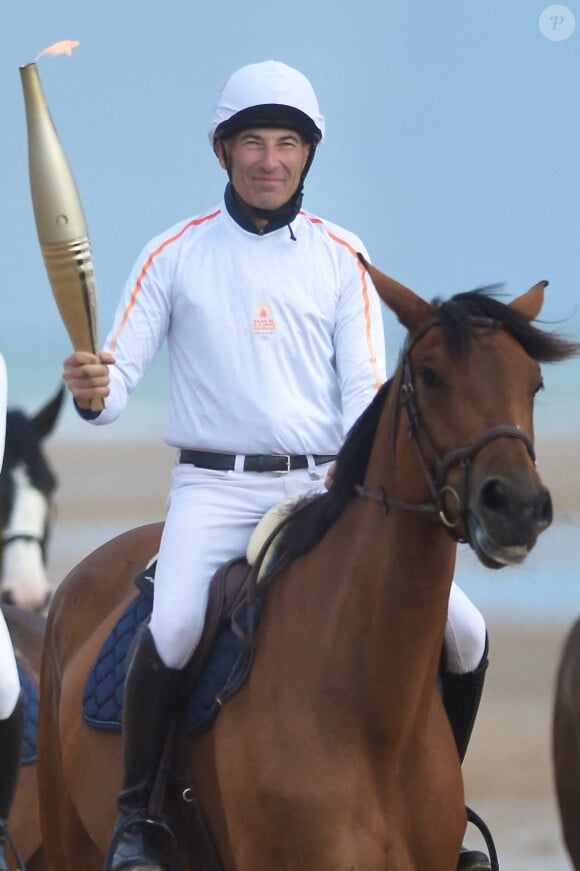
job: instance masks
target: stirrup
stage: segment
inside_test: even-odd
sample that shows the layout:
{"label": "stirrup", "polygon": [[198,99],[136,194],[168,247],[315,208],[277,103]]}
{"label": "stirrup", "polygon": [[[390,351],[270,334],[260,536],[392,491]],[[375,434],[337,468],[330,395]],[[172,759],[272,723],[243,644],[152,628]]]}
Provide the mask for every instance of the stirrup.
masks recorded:
{"label": "stirrup", "polygon": [[117,847],[121,839],[129,829],[142,827],[150,832],[161,832],[167,836],[171,849],[170,867],[166,871],[179,871],[180,863],[177,839],[167,820],[149,815],[147,811],[142,810],[132,813],[116,825],[107,854],[103,871],[113,871],[112,864]]}
{"label": "stirrup", "polygon": [[[484,840],[489,855],[488,866],[492,871],[499,871],[499,863],[496,848],[490,830],[481,817],[473,811],[470,807],[466,806],[466,809],[468,822],[472,823],[480,832]],[[488,859],[482,852],[483,859]],[[461,864],[457,867],[461,868]],[[479,851],[473,851],[477,853]]]}
{"label": "stirrup", "polygon": [[457,867],[457,871],[490,871],[491,867],[489,858],[486,854],[478,850],[473,850],[462,847]]}

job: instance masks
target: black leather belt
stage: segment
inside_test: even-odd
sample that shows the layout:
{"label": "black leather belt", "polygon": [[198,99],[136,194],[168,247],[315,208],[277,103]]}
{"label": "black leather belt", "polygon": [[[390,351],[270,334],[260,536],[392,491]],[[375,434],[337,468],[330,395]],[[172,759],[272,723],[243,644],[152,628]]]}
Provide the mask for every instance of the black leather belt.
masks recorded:
{"label": "black leather belt", "polygon": [[[308,457],[303,455],[272,454],[274,455],[251,454],[244,456],[243,470],[251,472],[274,472],[283,473],[298,469],[308,468]],[[222,471],[234,470],[235,466],[236,454],[191,450],[181,450],[179,456],[179,463],[190,464],[203,468]],[[335,459],[335,455],[315,455],[312,456],[315,464],[319,465],[329,463]]]}

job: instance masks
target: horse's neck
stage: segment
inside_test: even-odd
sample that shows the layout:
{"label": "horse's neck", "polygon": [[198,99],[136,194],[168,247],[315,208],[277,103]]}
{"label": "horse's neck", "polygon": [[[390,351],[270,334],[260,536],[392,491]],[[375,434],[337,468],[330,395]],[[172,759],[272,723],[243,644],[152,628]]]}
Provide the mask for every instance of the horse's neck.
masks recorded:
{"label": "horse's neck", "polygon": [[[334,632],[336,653],[346,681],[353,681],[357,675],[357,693],[372,704],[373,690],[378,710],[382,705],[380,686],[385,688],[385,698],[397,698],[399,711],[408,711],[416,704],[422,688],[430,695],[434,684],[443,642],[450,588],[455,565],[456,544],[445,531],[434,511],[420,511],[394,504],[388,510],[372,498],[356,498],[330,533],[327,549],[334,554],[332,561],[336,567],[336,578],[326,578],[330,610],[325,632]],[[378,429],[364,484],[376,494],[381,486],[392,496],[412,502],[428,502],[432,499],[413,445],[407,443],[402,451],[398,444],[396,463],[392,455],[390,440],[390,415],[384,415]]]}
{"label": "horse's neck", "polygon": [[397,645],[416,649],[440,643],[434,639],[444,631],[450,587],[455,566],[456,545],[439,520],[437,511],[428,507],[433,504],[433,497],[420,461],[417,446],[407,435],[407,421],[403,418],[398,421],[398,437],[395,445],[392,440],[393,418],[396,395],[392,393],[378,426],[365,478],[365,487],[373,492],[385,492],[388,508],[373,500],[361,499],[355,509],[361,518],[361,523],[370,525],[366,535],[373,558],[376,581],[376,594],[383,618],[390,627],[390,635],[397,638]]}
{"label": "horse's neck", "polygon": [[351,642],[364,642],[365,656],[380,664],[379,669],[390,667],[408,672],[424,670],[426,660],[432,663],[439,658],[445,625],[450,587],[455,564],[456,546],[441,528],[434,524],[433,519],[417,515],[403,509],[392,509],[388,517],[379,504],[360,500],[353,507],[357,525],[365,531],[360,535],[361,547],[352,569],[354,582],[350,591],[352,601],[344,607],[356,608],[368,625],[362,628],[361,636]]}
{"label": "horse's neck", "polygon": [[347,709],[370,729],[397,736],[409,735],[428,710],[433,693],[442,643],[456,546],[431,519],[396,509],[388,517],[381,506],[373,501],[356,497],[316,548],[289,568],[289,573],[275,591],[279,607],[273,608],[266,621],[264,646],[280,665],[270,691],[278,693],[280,684],[294,687],[299,683],[306,700],[323,695],[325,716],[339,728],[347,728],[344,718]]}
{"label": "horse's neck", "polygon": [[[354,497],[315,549],[294,562],[272,591],[276,598],[261,625],[257,647],[276,660],[277,669],[267,670],[273,694],[282,685],[296,687],[298,681],[306,701],[323,694],[327,718],[343,718],[345,709],[351,708],[369,724],[382,723],[389,731],[407,735],[431,701],[443,640],[450,587],[455,563],[456,545],[446,533],[433,512],[421,512],[394,506],[386,513],[384,506],[374,499]],[[388,432],[376,433],[382,449],[373,451],[365,480],[365,487],[391,486],[393,479]],[[403,497],[425,496],[425,481],[418,482]],[[412,452],[404,461],[418,464]]]}

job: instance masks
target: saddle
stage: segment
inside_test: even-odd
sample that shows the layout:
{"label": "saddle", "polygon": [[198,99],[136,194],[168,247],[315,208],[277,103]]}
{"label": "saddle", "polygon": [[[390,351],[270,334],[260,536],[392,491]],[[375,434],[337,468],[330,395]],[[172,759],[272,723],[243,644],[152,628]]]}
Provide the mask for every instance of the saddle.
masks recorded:
{"label": "saddle", "polygon": [[[251,605],[247,600],[247,585],[252,569],[243,557],[228,562],[216,572],[210,587],[206,621],[202,637],[184,678],[185,720],[188,734],[198,734],[211,726],[222,704],[242,686],[249,672],[253,656],[253,640],[254,630],[261,608],[261,595]],[[154,580],[156,565],[156,560],[134,580],[139,593],[129,604],[107,637],[92,667],[85,686],[81,711],[83,720],[93,728],[114,731],[121,731],[125,667],[132,641],[138,626],[149,618],[152,609]]]}
{"label": "saddle", "polygon": [[32,764],[36,761],[37,749],[37,735],[39,700],[39,693],[37,688],[29,676],[20,663],[17,663],[18,672],[23,700],[24,714],[24,725],[23,738],[21,752],[21,765],[27,765]]}
{"label": "saddle", "polygon": [[[246,556],[230,560],[217,570],[210,585],[206,617],[202,636],[187,670],[184,688],[186,729],[188,734],[198,734],[211,726],[224,702],[240,689],[247,678],[253,661],[255,628],[258,622],[266,590],[280,566],[275,550],[275,542],[284,524],[296,509],[296,500],[289,500],[266,514],[251,538]],[[89,674],[84,692],[81,713],[84,721],[93,728],[120,731],[122,721],[122,704],[126,660],[136,628],[151,615],[156,562],[154,557],[146,569],[134,580],[139,594],[131,601],[105,641]]]}

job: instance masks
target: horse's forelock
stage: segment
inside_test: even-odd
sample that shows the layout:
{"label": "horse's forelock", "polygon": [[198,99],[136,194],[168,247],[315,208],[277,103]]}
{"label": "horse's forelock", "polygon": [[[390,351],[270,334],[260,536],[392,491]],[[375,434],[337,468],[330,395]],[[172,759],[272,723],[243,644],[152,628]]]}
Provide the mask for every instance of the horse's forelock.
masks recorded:
{"label": "horse's forelock", "polygon": [[516,309],[498,299],[502,285],[492,285],[461,293],[445,301],[433,301],[437,306],[438,314],[448,352],[455,358],[463,358],[467,355],[474,329],[473,318],[482,318],[490,320],[499,328],[505,329],[522,347],[530,357],[540,363],[558,362],[580,353],[580,345],[556,333],[547,331],[537,326]]}

